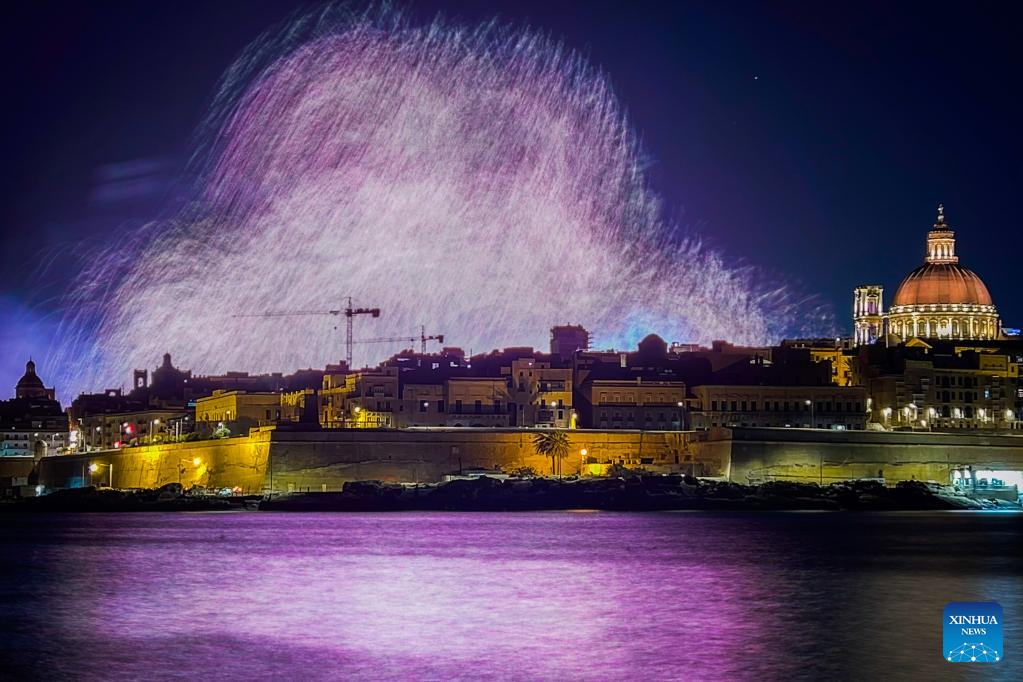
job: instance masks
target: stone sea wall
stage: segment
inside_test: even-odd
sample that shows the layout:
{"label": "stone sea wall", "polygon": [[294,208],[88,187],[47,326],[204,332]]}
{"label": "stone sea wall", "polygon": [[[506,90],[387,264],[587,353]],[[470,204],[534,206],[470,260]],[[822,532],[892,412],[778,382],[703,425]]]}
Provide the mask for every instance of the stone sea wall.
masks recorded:
{"label": "stone sea wall", "polygon": [[950,482],[953,471],[969,465],[974,470],[1023,470],[1023,436],[987,435],[976,433],[961,433],[835,431],[800,429],[716,429],[706,434],[706,440],[699,445],[705,457],[711,455],[729,461],[728,479],[741,484],[775,480],[827,483],[867,478],[883,478],[888,482],[908,480]]}
{"label": "stone sea wall", "polygon": [[[41,465],[41,482],[49,488],[79,487],[86,484],[109,485],[112,463],[114,488],[148,488],[172,482],[214,488],[239,486],[245,493],[272,490],[339,491],[346,481],[438,482],[446,475],[472,468],[511,470],[528,466],[542,474],[551,474],[551,459],[537,454],[533,442],[536,430],[450,428],[391,430],[306,431],[263,428],[243,437],[169,445],[159,445],[81,455],[46,458]],[[568,455],[560,462],[560,473],[565,476],[605,471],[609,462],[659,471],[683,470],[710,475],[723,475],[726,462],[695,460],[694,433],[669,431],[606,431],[570,430]],[[95,474],[88,470],[92,463],[98,464]]]}
{"label": "stone sea wall", "polygon": [[[118,488],[151,488],[172,482],[216,488],[239,486],[245,494],[267,491],[339,491],[346,481],[369,480],[430,483],[471,468],[512,470],[528,466],[542,474],[551,474],[551,459],[536,454],[533,430],[451,428],[392,430],[307,431],[262,428],[242,437],[45,458],[40,462],[39,482],[51,489],[110,484]],[[706,432],[569,430],[569,453],[561,462],[561,475],[600,475],[613,463],[658,473],[676,472],[724,478],[741,484],[774,481],[830,482],[882,477],[889,482],[908,480],[949,482],[952,470],[968,465],[975,470],[1023,470],[1023,437],[968,434],[892,433],[790,429],[716,429]]]}

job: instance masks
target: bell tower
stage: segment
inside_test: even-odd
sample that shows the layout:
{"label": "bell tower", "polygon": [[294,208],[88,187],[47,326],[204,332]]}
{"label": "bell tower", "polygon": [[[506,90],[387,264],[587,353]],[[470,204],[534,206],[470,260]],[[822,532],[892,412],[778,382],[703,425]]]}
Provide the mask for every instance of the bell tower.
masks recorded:
{"label": "bell tower", "polygon": [[879,285],[864,285],[854,288],[854,309],[853,313],[854,331],[854,345],[870,345],[883,335],[883,287]]}

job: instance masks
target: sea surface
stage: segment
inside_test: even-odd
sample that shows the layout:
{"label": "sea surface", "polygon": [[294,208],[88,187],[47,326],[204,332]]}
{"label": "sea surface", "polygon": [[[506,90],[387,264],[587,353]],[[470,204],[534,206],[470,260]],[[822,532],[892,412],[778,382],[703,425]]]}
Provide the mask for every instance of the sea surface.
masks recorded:
{"label": "sea surface", "polygon": [[[83,680],[354,680],[401,679],[456,680],[1023,680],[1023,515],[991,512],[887,513],[650,513],[550,512],[546,513],[490,513],[291,514],[271,513],[0,515],[0,679]],[[951,664],[942,658],[942,608],[950,601],[998,601],[1004,608],[1006,652],[999,663]]]}

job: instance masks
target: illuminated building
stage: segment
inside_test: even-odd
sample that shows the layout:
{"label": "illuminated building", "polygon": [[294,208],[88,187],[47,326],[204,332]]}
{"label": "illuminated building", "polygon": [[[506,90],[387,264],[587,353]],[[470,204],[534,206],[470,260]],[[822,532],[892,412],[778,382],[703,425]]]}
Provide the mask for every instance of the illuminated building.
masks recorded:
{"label": "illuminated building", "polygon": [[328,367],[323,379],[323,386],[319,393],[320,424],[325,428],[383,428],[394,427],[394,412],[398,406],[399,370],[393,366],[349,372],[346,365]]}
{"label": "illuminated building", "polygon": [[[573,428],[573,408],[572,371],[570,367],[552,367],[552,360],[538,355],[514,359],[510,365],[501,368],[501,374],[506,377],[507,385],[505,391],[507,395],[508,411],[512,416],[510,426]],[[552,353],[551,358],[559,357]],[[553,328],[553,335],[558,328]]]}
{"label": "illuminated building", "polygon": [[424,426],[505,427],[510,426],[572,428],[575,416],[572,404],[572,368],[553,367],[550,357],[528,349],[507,350],[477,357],[468,363],[450,348],[443,355],[402,354],[380,368],[348,372],[346,367],[328,368],[323,379],[323,388],[319,391],[320,423],[324,428],[402,428]]}
{"label": "illuminated building", "polygon": [[854,289],[854,340],[856,345],[870,344],[881,338],[884,332],[883,297],[883,288],[879,285],[864,285]]}
{"label": "illuminated building", "polygon": [[414,426],[442,426],[447,423],[446,404],[445,400],[446,394],[446,384],[430,383],[402,383],[402,400],[398,408],[395,426],[399,428]]}
{"label": "illuminated building", "polygon": [[249,428],[264,425],[274,424],[282,420],[282,394],[275,392],[250,393],[245,391],[233,391],[215,390],[212,395],[196,400],[195,415],[197,428],[204,433],[213,433],[224,427],[233,434],[246,434]]}
{"label": "illuminated building", "polygon": [[117,412],[95,412],[76,419],[75,427],[78,432],[76,447],[77,451],[102,450],[158,442],[163,442],[186,434],[192,431],[194,424],[192,415],[184,409],[162,408],[148,408]]}
{"label": "illuminated building", "polygon": [[965,342],[913,339],[905,344],[888,348],[880,345],[862,347],[853,361],[854,380],[868,389],[871,400],[871,421],[885,429],[948,430],[972,429],[1019,430],[1023,400],[1023,391],[1019,384],[1019,370],[1023,357],[1023,345],[1018,341],[981,341]]}
{"label": "illuminated building", "polygon": [[452,426],[507,426],[509,422],[507,394],[507,380],[501,377],[458,377],[450,379],[446,382],[448,424]]}
{"label": "illuminated building", "polygon": [[834,385],[846,387],[853,385],[853,381],[851,364],[852,352],[848,339],[795,339],[782,341],[782,347],[789,348],[806,348],[810,354],[810,360],[815,363],[830,362],[831,372],[831,381]]}
{"label": "illuminated building", "polygon": [[783,427],[859,430],[865,429],[867,424],[866,391],[863,387],[813,386],[710,385],[693,387],[696,402],[692,414],[693,427],[697,429],[716,427]]}
{"label": "illuminated building", "polygon": [[685,383],[678,381],[644,380],[641,376],[634,379],[591,379],[585,384],[591,417],[592,428],[611,429],[679,430],[683,427],[686,392]]}
{"label": "illuminated building", "polygon": [[854,295],[854,338],[856,345],[870,344],[887,334],[901,342],[914,338],[975,340],[994,339],[1001,335],[998,314],[987,287],[976,273],[960,264],[955,249],[955,233],[946,222],[943,207],[939,206],[937,219],[927,237],[925,263],[911,272],[900,285],[887,312],[883,312],[882,287],[877,285],[856,287]]}

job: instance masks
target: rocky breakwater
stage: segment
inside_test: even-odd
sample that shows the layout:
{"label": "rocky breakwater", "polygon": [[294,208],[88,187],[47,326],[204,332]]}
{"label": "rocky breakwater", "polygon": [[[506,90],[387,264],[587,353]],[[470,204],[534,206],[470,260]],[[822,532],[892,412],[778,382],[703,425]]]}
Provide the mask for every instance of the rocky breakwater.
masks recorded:
{"label": "rocky breakwater", "polygon": [[196,494],[184,490],[180,484],[170,483],[158,489],[128,490],[89,487],[60,490],[42,496],[18,499],[0,506],[0,511],[15,512],[128,512],[151,511],[165,512],[172,511],[220,511],[244,509],[247,505],[254,508],[257,499],[237,498],[224,498],[210,495]]}
{"label": "rocky breakwater", "polygon": [[499,480],[485,477],[469,480],[457,480],[441,484],[414,486],[367,481],[347,482],[340,493],[300,493],[275,496],[260,503],[260,510],[285,511],[515,511],[573,509],[632,511],[678,510],[916,510],[1020,508],[1007,503],[972,498],[947,486],[915,482],[902,482],[890,488],[877,481],[854,481],[821,486],[814,484],[774,482],[751,486],[725,482],[700,480],[687,476],[634,476],[625,478],[604,478],[569,480],[531,478]]}

